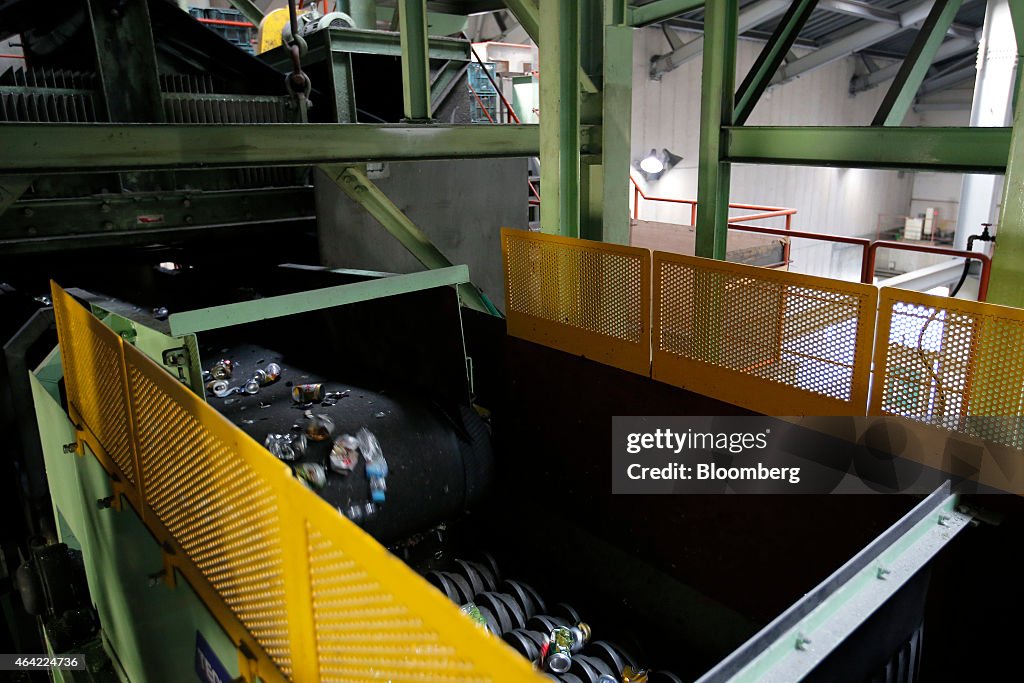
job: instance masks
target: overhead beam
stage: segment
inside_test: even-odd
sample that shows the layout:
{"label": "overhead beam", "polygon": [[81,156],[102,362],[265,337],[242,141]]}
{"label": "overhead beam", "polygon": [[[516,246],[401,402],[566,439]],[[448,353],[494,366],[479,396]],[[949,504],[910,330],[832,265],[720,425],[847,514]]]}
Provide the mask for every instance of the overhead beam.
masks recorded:
{"label": "overhead beam", "polygon": [[814,10],[818,0],[796,0],[792,4],[755,61],[736,94],[733,118],[734,125],[744,125],[769,84],[772,77],[790,55],[791,48],[797,37]]}
{"label": "overhead beam", "polygon": [[918,97],[923,97],[949,88],[953,86],[975,78],[977,73],[976,66],[972,65],[965,67],[925,80],[918,93]]}
{"label": "overhead beam", "polygon": [[926,19],[933,4],[932,0],[927,0],[899,14],[899,25],[884,23],[877,23],[827,44],[797,60],[786,65],[777,72],[771,84],[779,84],[843,58],[851,54],[867,48],[900,32],[911,28]]}
{"label": "overhead beam", "polygon": [[728,161],[770,164],[950,171],[974,173],[1004,173],[1006,166],[1011,132],[1010,128],[942,128],[938,127],[906,128],[838,127],[747,127],[725,128],[725,157]]}
{"label": "overhead beam", "polygon": [[628,24],[634,27],[642,27],[672,18],[684,12],[700,7],[705,4],[705,0],[657,0],[643,6],[637,7],[629,6],[627,13]]}
{"label": "overhead beam", "polygon": [[[700,55],[704,48],[704,36],[700,35],[668,53],[652,59],[650,69],[650,78],[657,80],[664,74],[671,71]],[[738,22],[738,33],[741,34],[763,23],[781,15],[785,12],[790,4],[789,0],[763,0],[744,9],[739,15]]]}
{"label": "overhead beam", "polygon": [[915,97],[924,80],[938,50],[944,40],[946,31],[962,5],[963,0],[935,0],[931,12],[919,30],[912,47],[903,61],[900,70],[879,107],[872,122],[872,126],[897,126],[901,125],[912,104]]}
{"label": "overhead beam", "polygon": [[[852,0],[821,0],[819,7],[821,9],[876,22],[887,23],[897,26],[901,25],[899,13],[892,10],[874,6]],[[952,23],[944,31],[951,36],[969,38],[975,33],[975,29],[961,24]]]}
{"label": "overhead beam", "polygon": [[190,126],[186,125],[76,124],[0,124],[0,173],[23,175],[104,171],[279,165],[306,166],[320,163],[425,159],[538,156],[540,147],[538,125],[481,126],[477,125],[332,124],[243,124]]}
{"label": "overhead beam", "polygon": [[[851,79],[850,90],[852,95],[875,87],[894,78],[898,74],[901,67],[901,61],[893,63],[865,75],[855,76]],[[977,38],[967,39],[956,39],[948,40],[940,45],[933,58],[933,63],[937,63],[964,53],[977,50],[978,44]]]}

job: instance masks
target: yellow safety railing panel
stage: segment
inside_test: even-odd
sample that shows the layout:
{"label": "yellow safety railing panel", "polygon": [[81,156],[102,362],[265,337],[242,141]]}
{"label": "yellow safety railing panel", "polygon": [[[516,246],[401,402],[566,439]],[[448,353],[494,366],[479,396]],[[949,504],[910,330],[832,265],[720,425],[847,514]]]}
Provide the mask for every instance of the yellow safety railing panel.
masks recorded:
{"label": "yellow safety railing panel", "polygon": [[653,378],[765,414],[811,415],[864,415],[867,402],[877,290],[872,286],[664,252],[654,252],[654,307],[652,337]]}
{"label": "yellow safety railing panel", "polygon": [[507,328],[511,335],[647,376],[650,370],[650,252],[644,249],[502,228],[502,243],[505,271]]}
{"label": "yellow safety railing panel", "polygon": [[1024,448],[1024,310],[891,288],[882,288],[875,354],[875,375],[869,411],[874,415],[897,415],[948,430],[967,434],[1016,448]]}
{"label": "yellow safety railing panel", "polygon": [[516,681],[543,680],[530,664],[498,639],[484,632],[427,582],[292,476],[291,470],[157,364],[115,335],[54,283],[53,294],[69,401],[82,424],[82,437],[113,477],[130,476],[134,485],[123,491],[165,550],[165,561],[188,581],[239,648],[240,667],[246,680],[281,681]]}

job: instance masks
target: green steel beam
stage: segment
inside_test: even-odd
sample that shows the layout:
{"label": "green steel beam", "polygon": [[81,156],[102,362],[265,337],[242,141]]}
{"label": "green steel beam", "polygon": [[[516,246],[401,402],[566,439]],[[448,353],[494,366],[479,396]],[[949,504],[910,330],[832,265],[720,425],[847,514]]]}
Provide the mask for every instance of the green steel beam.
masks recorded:
{"label": "green steel beam", "polygon": [[119,194],[67,199],[40,199],[17,202],[0,220],[0,248],[6,253],[62,248],[139,232],[150,234],[161,232],[172,233],[181,228],[290,220],[315,217],[313,187],[297,187],[205,192],[201,191]]}
{"label": "green steel beam", "polygon": [[[427,235],[421,230],[369,179],[360,167],[332,165],[320,167],[351,199],[365,209],[422,264],[431,269],[451,268],[452,263],[433,243]],[[466,305],[483,312],[492,312],[494,308],[489,306],[480,293],[470,282],[458,284],[459,294]]]}
{"label": "green steel beam", "polygon": [[15,202],[16,202],[29,187],[35,178],[29,176],[0,176],[0,217]]}
{"label": "green steel beam", "polygon": [[725,259],[728,224],[730,181],[730,165],[724,161],[723,127],[732,121],[736,57],[738,38],[738,0],[722,0],[709,3],[705,10],[705,44],[703,61],[698,172],[698,208],[695,241],[695,255],[708,258]]}
{"label": "green steel beam", "polygon": [[747,120],[777,71],[785,60],[804,25],[813,12],[817,4],[817,0],[795,0],[780,21],[768,42],[766,43],[736,94],[733,117],[733,125],[743,125]]}
{"label": "green steel beam", "polygon": [[747,127],[728,127],[725,132],[725,157],[728,161],[770,164],[950,171],[977,173],[1001,173],[1005,172],[1011,135],[1011,128],[986,128],[810,127]]}
{"label": "green steel beam", "polygon": [[656,0],[640,7],[628,7],[628,22],[631,26],[641,27],[669,19],[682,13],[705,5],[705,0]]}
{"label": "green steel beam", "polygon": [[[1018,106],[1014,110],[1014,117],[1003,191],[1002,204],[997,232],[998,241],[992,253],[992,266],[987,301],[998,304],[1024,308],[1024,111],[1024,107]],[[1015,29],[1024,29],[1024,8],[1018,3],[1011,3],[1011,15]],[[1018,74],[1015,96],[1018,103],[1024,100],[1024,80]],[[1024,54],[1024,30],[1017,33],[1018,51]],[[1018,65],[1021,58],[1018,54]]]}
{"label": "green steel beam", "polygon": [[399,0],[399,14],[404,113],[406,121],[428,121],[431,117],[430,86],[430,70],[429,66],[426,0]]}
{"label": "green steel beam", "polygon": [[229,3],[236,9],[246,16],[246,18],[258,27],[263,19],[264,15],[251,0],[229,0]]}
{"label": "green steel beam", "polygon": [[[541,45],[540,36],[541,12],[537,0],[505,0],[506,5],[533,41],[539,46]],[[580,73],[580,85],[584,92],[594,94],[598,92],[597,87],[586,73]],[[556,4],[549,2],[545,4]]]}
{"label": "green steel beam", "polygon": [[0,174],[72,173],[90,171],[280,165],[306,166],[321,163],[459,158],[536,156],[540,150],[538,125],[481,126],[477,125],[333,124],[279,124],[175,125],[27,124],[0,124]]}
{"label": "green steel beam", "polygon": [[945,39],[946,34],[962,4],[963,0],[936,0],[927,18],[919,30],[911,49],[903,61],[898,73],[886,94],[872,122],[872,126],[900,126],[912,106],[915,97],[928,72],[937,51]]}
{"label": "green steel beam", "polygon": [[[397,32],[358,29],[354,28],[329,28],[331,51],[341,52],[390,56],[401,56],[402,52],[401,34]],[[450,59],[470,61],[471,57],[468,41],[456,38],[437,36],[430,36],[427,40],[427,54],[430,59]]]}
{"label": "green steel beam", "polygon": [[631,158],[631,141],[633,28],[621,25],[609,25],[604,28],[604,44],[605,50],[602,106],[603,204],[603,241],[619,244],[629,244],[630,237],[629,192],[625,179],[629,178]]}
{"label": "green steel beam", "polygon": [[436,111],[441,105],[468,69],[468,63],[454,60],[447,60],[432,79],[430,89],[431,105],[432,111]]}
{"label": "green steel beam", "polygon": [[326,51],[331,77],[331,88],[333,92],[334,120],[339,123],[357,123],[357,107],[354,84],[354,73],[351,54]]}
{"label": "green steel beam", "polygon": [[353,303],[445,286],[469,283],[469,269],[465,264],[307,291],[252,300],[171,314],[168,319],[172,335],[179,336],[320,310]]}
{"label": "green steel beam", "polygon": [[578,237],[580,224],[580,191],[581,173],[579,102],[580,94],[579,8],[574,2],[543,2],[540,9],[542,39],[539,45],[540,60],[545,66],[545,77],[540,79],[540,106],[541,114],[540,133],[543,198],[541,204],[541,228],[544,232]]}

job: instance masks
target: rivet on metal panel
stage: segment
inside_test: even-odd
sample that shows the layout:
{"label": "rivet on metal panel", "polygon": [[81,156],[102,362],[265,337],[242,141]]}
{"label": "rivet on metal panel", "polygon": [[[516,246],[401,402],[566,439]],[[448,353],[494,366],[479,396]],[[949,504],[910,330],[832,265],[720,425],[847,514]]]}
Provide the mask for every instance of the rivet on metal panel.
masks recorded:
{"label": "rivet on metal panel", "polygon": [[795,649],[802,651],[806,650],[807,645],[811,644],[811,639],[807,638],[801,634],[796,638],[795,645]]}
{"label": "rivet on metal panel", "polygon": [[108,509],[112,507],[116,496],[111,495],[97,500],[97,505],[98,509]]}
{"label": "rivet on metal panel", "polygon": [[67,454],[74,453],[78,452],[78,446],[77,442],[71,442],[63,445],[63,453]]}
{"label": "rivet on metal panel", "polygon": [[880,580],[885,580],[887,575],[888,575],[892,572],[890,570],[882,567],[878,567],[876,574],[876,578]]}

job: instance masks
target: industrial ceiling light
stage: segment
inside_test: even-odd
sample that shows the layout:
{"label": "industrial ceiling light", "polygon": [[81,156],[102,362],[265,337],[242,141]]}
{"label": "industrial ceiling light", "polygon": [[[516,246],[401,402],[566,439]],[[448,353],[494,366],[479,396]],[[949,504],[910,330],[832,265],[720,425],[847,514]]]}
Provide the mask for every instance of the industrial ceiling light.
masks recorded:
{"label": "industrial ceiling light", "polygon": [[674,154],[664,148],[660,152],[655,149],[651,149],[650,153],[635,164],[647,182],[658,179],[682,160],[682,157]]}
{"label": "industrial ceiling light", "polygon": [[665,166],[655,149],[652,149],[649,155],[642,159],[639,164],[640,170],[648,174],[660,174],[665,170]]}

